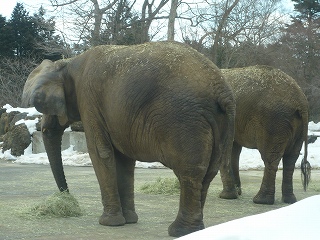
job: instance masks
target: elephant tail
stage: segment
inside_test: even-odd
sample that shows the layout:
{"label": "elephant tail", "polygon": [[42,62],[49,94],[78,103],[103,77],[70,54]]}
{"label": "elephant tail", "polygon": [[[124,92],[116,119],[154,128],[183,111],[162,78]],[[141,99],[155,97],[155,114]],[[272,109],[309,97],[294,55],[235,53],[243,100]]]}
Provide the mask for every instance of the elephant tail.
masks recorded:
{"label": "elephant tail", "polygon": [[304,189],[305,192],[307,188],[311,178],[311,166],[307,159],[308,151],[308,113],[306,112],[304,112],[300,115],[302,116],[303,128],[304,147],[304,154],[303,158],[301,162],[301,177]]}
{"label": "elephant tail", "polygon": [[220,172],[223,184],[224,184],[224,190],[226,185],[227,187],[228,194],[228,198],[232,199],[237,198],[237,192],[231,160],[232,150],[234,138],[235,130],[235,114],[236,110],[235,103],[234,99],[221,98],[219,102],[220,107],[226,116],[226,123],[227,123],[222,131],[222,140],[219,145],[220,145],[221,153],[220,157],[221,161],[220,168]]}

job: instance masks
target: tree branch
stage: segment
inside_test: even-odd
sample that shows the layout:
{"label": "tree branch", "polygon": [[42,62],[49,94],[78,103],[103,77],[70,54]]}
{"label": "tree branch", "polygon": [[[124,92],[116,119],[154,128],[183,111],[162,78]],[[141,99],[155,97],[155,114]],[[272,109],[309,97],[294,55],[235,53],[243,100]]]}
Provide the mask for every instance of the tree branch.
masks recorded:
{"label": "tree branch", "polygon": [[51,5],[54,7],[61,7],[72,4],[78,1],[79,0],[72,0],[69,2],[59,4],[57,0],[50,0]]}

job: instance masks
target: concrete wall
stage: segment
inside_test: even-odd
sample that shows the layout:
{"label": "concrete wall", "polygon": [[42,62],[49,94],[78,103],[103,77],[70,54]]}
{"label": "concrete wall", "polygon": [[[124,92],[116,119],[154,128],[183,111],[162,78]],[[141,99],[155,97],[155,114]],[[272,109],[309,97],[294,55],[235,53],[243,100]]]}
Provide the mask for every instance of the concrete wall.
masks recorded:
{"label": "concrete wall", "polygon": [[[62,139],[62,150],[69,149],[70,145],[74,146],[73,150],[80,152],[88,152],[87,149],[86,141],[84,132],[64,132]],[[34,153],[38,153],[45,152],[45,150],[42,137],[42,133],[39,131],[33,133],[32,144],[33,142],[33,147],[32,152]]]}

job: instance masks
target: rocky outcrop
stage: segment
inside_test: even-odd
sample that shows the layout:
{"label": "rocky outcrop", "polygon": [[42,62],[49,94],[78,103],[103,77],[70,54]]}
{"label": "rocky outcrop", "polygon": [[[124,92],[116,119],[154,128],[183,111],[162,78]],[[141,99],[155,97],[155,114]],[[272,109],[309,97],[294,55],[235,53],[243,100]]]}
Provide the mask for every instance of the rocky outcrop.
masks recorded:
{"label": "rocky outcrop", "polygon": [[[23,119],[28,120],[32,120],[37,118],[40,120],[36,124],[36,130],[38,131],[32,134],[36,134],[36,140],[42,141],[41,130],[41,115],[31,116],[26,116],[29,114],[22,112],[16,111],[12,111],[8,113],[5,108],[0,108],[0,151],[4,152],[5,151],[11,149],[11,155],[15,156],[19,156],[23,154],[25,149],[30,145],[33,140],[33,136],[29,132],[28,127],[23,123],[17,124],[18,121]],[[70,144],[75,145],[75,149],[80,151],[86,150],[85,141],[77,141],[78,138],[84,139],[83,134],[79,137],[76,132],[84,132],[82,122],[76,122],[71,125],[71,130],[75,133],[71,136],[67,133],[65,137],[67,140],[66,144],[67,148]]]}
{"label": "rocky outcrop", "polygon": [[32,140],[29,131],[27,127],[24,123],[16,124],[19,120],[31,118],[35,119],[37,116],[29,117],[28,118],[27,113],[22,113],[18,111],[12,111],[7,114],[6,109],[2,108],[0,111],[1,115],[0,116],[0,148],[2,148],[2,152],[11,149],[11,154],[14,156],[20,156],[24,154],[24,150],[30,145]]}

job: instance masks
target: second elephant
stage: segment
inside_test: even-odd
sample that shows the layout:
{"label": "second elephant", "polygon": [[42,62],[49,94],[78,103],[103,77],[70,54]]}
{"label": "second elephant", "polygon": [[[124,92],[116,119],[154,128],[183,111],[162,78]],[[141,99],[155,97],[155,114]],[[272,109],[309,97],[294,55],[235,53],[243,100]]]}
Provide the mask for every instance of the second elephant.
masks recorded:
{"label": "second elephant", "polygon": [[[310,170],[307,160],[308,103],[304,94],[293,78],[281,71],[267,66],[252,66],[252,67],[229,69],[222,70],[224,76],[231,86],[234,92],[236,100],[235,138],[233,146],[232,156],[231,160],[235,183],[239,194],[241,194],[241,185],[239,173],[239,159],[242,147],[254,149],[258,149],[265,166],[263,180],[259,191],[253,200],[257,204],[273,204],[275,200],[275,182],[276,174],[281,158],[283,162],[282,199],[285,203],[293,203],[297,201],[293,191],[292,179],[296,161],[298,159],[303,142],[305,142],[305,156],[301,164]],[[221,169],[221,175],[223,183],[223,190],[219,197],[223,198],[236,198],[238,194],[229,189],[234,189],[232,180],[223,167]],[[309,177],[306,173],[305,185],[307,182]]]}

